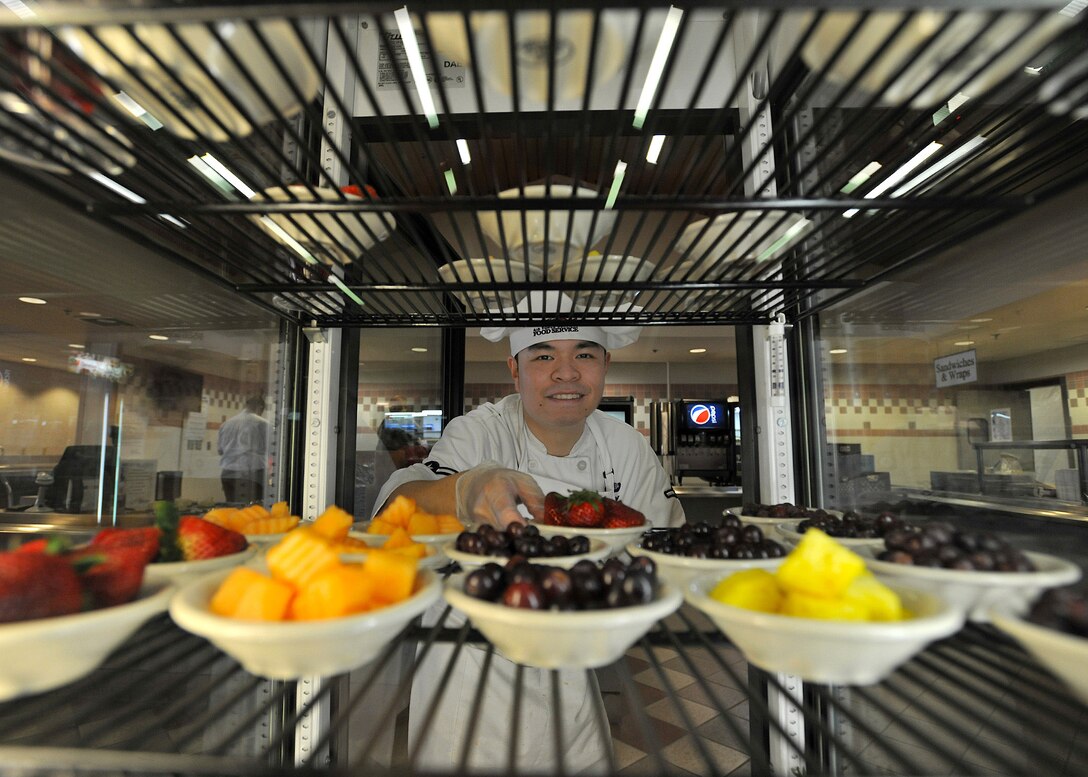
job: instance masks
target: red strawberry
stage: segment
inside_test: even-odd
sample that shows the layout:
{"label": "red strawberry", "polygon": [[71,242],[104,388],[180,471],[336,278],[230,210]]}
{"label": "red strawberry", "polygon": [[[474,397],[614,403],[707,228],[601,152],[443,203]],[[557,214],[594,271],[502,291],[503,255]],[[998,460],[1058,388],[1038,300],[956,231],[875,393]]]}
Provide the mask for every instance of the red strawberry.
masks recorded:
{"label": "red strawberry", "polygon": [[56,616],[78,612],[82,609],[83,599],[78,576],[70,564],[64,557],[50,554],[29,552],[25,553],[6,552],[0,554],[0,623],[19,621]]}
{"label": "red strawberry", "polygon": [[154,526],[133,528],[106,528],[99,531],[91,541],[90,547],[106,547],[113,548],[120,547],[137,548],[141,553],[146,564],[157,557],[160,547],[161,530]]}
{"label": "red strawberry", "polygon": [[567,509],[567,499],[556,492],[549,492],[545,497],[545,506],[544,515],[540,522],[547,525],[562,525],[565,519],[564,517]]}
{"label": "red strawberry", "polygon": [[79,574],[79,579],[83,589],[89,596],[91,610],[127,603],[135,599],[142,584],[145,568],[148,562],[146,549],[139,546],[99,546],[91,545],[75,550],[67,556]]}
{"label": "red strawberry", "polygon": [[177,545],[183,560],[196,560],[213,558],[238,552],[246,548],[247,542],[243,534],[217,525],[196,516],[183,516],[179,519],[177,534]]}
{"label": "red strawberry", "polygon": [[593,491],[587,490],[580,490],[571,493],[568,499],[568,506],[566,520],[566,526],[582,528],[598,528],[602,526],[604,521],[604,507],[600,495]]}
{"label": "red strawberry", "polygon": [[641,512],[610,498],[603,498],[605,515],[604,528],[624,528],[642,526],[645,521],[645,516]]}

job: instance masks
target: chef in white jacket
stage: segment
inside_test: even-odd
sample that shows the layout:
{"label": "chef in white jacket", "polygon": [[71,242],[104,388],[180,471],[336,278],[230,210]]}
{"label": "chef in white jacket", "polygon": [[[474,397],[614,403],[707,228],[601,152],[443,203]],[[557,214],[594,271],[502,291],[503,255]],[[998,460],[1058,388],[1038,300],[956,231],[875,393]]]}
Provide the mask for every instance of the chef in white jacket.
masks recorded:
{"label": "chef in white jacket", "polygon": [[[512,522],[542,517],[545,492],[591,489],[643,512],[656,527],[681,525],[685,516],[663,468],[642,433],[598,410],[612,350],[635,342],[641,328],[585,326],[571,320],[545,326],[483,328],[480,333],[492,342],[510,338],[508,364],[517,393],[452,419],[424,462],[395,472],[378,494],[375,513],[394,495],[410,495],[423,510],[434,513],[453,513],[474,524],[487,522],[501,528]],[[428,727],[415,768],[446,771],[459,768],[484,652],[475,648],[463,649],[446,688],[434,723]],[[594,701],[599,693],[585,671],[560,671],[564,771],[571,773],[597,771],[608,763]],[[516,666],[496,655],[489,670],[483,710],[475,721],[467,766],[474,772],[506,772]],[[533,774],[557,769],[550,672],[524,667],[516,770]],[[436,645],[413,682],[409,748],[415,747],[422,721],[438,688],[452,648]],[[570,300],[561,295],[558,311],[570,312]]]}

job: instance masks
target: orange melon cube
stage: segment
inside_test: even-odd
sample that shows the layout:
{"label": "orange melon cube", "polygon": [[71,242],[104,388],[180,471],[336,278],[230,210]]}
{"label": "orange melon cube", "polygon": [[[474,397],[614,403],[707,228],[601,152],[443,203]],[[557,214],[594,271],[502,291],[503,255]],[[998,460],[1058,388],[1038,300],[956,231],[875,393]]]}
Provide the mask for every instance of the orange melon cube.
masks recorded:
{"label": "orange melon cube", "polygon": [[393,549],[407,546],[413,544],[413,540],[405,529],[397,527],[391,533],[388,539],[383,543],[382,547],[386,549]]}
{"label": "orange melon cube", "polygon": [[245,524],[244,533],[254,535],[263,535],[285,533],[297,527],[299,523],[299,517],[288,515],[270,515],[269,517],[258,519]]}
{"label": "orange melon cube", "polygon": [[370,609],[373,599],[374,579],[364,572],[361,564],[347,564],[325,570],[312,579],[297,595],[291,604],[290,617],[296,620],[309,620],[340,617]]}
{"label": "orange melon cube", "polygon": [[438,526],[437,533],[444,534],[459,533],[465,529],[464,524],[453,515],[444,514],[435,516]]}
{"label": "orange melon cube", "polygon": [[367,526],[367,533],[383,535],[391,535],[400,526],[388,522],[380,518],[376,518]]}
{"label": "orange melon cube", "polygon": [[422,512],[416,512],[410,518],[407,526],[407,530],[410,535],[426,535],[435,534],[439,532],[438,522],[434,516],[428,513]]}
{"label": "orange melon cube", "polygon": [[280,501],[273,504],[269,510],[270,516],[290,515],[290,509],[286,501]]}
{"label": "orange melon cube", "polygon": [[346,537],[354,521],[353,516],[337,506],[329,506],[315,521],[312,527],[314,531],[331,540],[338,540]]}
{"label": "orange melon cube", "polygon": [[372,552],[367,554],[363,567],[366,573],[374,581],[373,600],[382,604],[393,604],[404,600],[412,594],[415,584],[417,565],[416,559],[389,552]]}
{"label": "orange melon cube", "polygon": [[232,571],[218,588],[210,603],[210,610],[217,615],[248,620],[279,621],[285,619],[295,593],[294,587],[284,582],[276,580],[245,567],[239,567]]}
{"label": "orange melon cube", "polygon": [[407,546],[398,547],[388,551],[416,559],[421,559],[428,555],[427,547],[423,544],[419,543],[413,543]]}
{"label": "orange melon cube", "polygon": [[339,555],[326,539],[315,532],[309,527],[301,527],[289,532],[286,536],[267,551],[265,559],[272,576],[278,579],[292,583],[295,587],[301,589],[320,573],[331,567],[339,565]]}
{"label": "orange melon cube", "polygon": [[418,510],[414,499],[403,495],[398,495],[376,516],[376,520],[382,520],[396,526],[407,527],[408,522],[412,515]]}

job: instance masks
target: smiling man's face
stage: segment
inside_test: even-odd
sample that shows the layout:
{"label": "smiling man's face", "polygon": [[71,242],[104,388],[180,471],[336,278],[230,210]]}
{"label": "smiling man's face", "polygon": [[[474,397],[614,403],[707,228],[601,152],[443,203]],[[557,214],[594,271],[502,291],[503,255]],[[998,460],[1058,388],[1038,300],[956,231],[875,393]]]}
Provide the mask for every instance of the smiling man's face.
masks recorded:
{"label": "smiling man's face", "polygon": [[610,355],[600,344],[577,340],[555,340],[529,346],[507,360],[517,389],[521,396],[527,425],[553,455],[565,455],[581,435],[585,419],[597,408],[603,394]]}

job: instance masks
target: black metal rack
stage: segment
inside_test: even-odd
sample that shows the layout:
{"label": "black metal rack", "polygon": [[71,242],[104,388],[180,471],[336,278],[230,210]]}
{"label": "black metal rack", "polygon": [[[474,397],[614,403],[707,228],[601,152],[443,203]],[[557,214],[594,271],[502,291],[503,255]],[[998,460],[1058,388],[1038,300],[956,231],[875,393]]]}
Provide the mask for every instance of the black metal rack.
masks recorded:
{"label": "black metal rack", "polygon": [[[611,668],[619,678],[617,705],[630,719],[627,726],[645,736],[647,774],[687,774],[665,760],[629,664],[638,660],[650,667],[690,733],[699,731],[656,651],[664,646],[676,652],[725,723],[718,737],[749,757],[736,773],[770,774],[766,732],[782,735],[806,774],[1080,774],[1088,757],[1088,744],[1079,736],[1088,709],[1014,643],[990,626],[975,624],[930,647],[876,686],[783,685],[785,679],[736,662],[736,652],[701,614],[686,607],[656,627]],[[204,640],[178,630],[165,615],[148,623],[91,675],[64,688],[0,705],[0,756],[6,774],[262,774],[319,772],[329,774],[413,773],[414,751],[403,734],[403,715],[416,669],[410,659],[392,691],[374,685],[405,649],[421,663],[437,641],[455,644],[447,671],[457,671],[460,651],[473,642],[492,650],[468,624],[457,628],[410,626],[373,662],[352,674],[331,678],[300,696],[301,682],[268,681],[250,675]],[[748,727],[726,712],[725,703],[703,679],[714,667],[727,674],[748,704]],[[766,702],[768,691],[781,694],[796,710],[806,733],[802,741],[781,723]],[[702,735],[694,736],[699,774],[727,773]],[[380,724],[364,729],[351,719],[354,712],[370,706]],[[607,710],[600,709],[602,751],[612,754]],[[392,735],[394,744],[387,756],[376,757],[378,741]],[[516,727],[519,686],[514,691],[510,720]],[[565,743],[558,737],[554,744],[561,764]],[[889,736],[884,731],[891,722],[899,731]]]}
{"label": "black metal rack", "polygon": [[[425,116],[393,9],[384,4],[340,3],[270,7],[259,4],[77,3],[43,3],[0,29],[5,166],[79,208],[303,326],[470,326],[497,316],[532,289],[561,289],[587,317],[641,324],[746,324],[804,317],[1088,178],[1088,132],[1082,120],[1085,21],[1063,17],[1054,3],[917,4],[899,12],[728,3],[685,8],[659,85],[640,112],[637,99],[669,12],[665,5],[542,3],[536,17],[506,13],[524,3],[428,4],[413,15],[417,38],[430,59],[434,113]],[[567,228],[536,253],[513,236],[533,212]],[[738,225],[720,237],[700,226],[679,241],[685,225],[732,214]],[[112,96],[117,91],[149,103],[139,122]],[[441,265],[491,255],[495,261],[441,276]],[[574,241],[576,212],[598,229],[585,246]],[[301,187],[273,202],[249,194],[288,185]],[[224,176],[199,163],[209,154],[237,177]],[[543,182],[545,188],[511,199],[497,194]],[[592,250],[618,257],[612,265],[588,262]],[[657,137],[664,143],[654,163],[646,158]],[[537,303],[518,320],[547,316]],[[566,183],[589,187],[590,196],[578,198]],[[864,182],[857,175],[872,162],[881,165]],[[342,186],[359,186],[359,198],[344,197]],[[458,76],[434,77],[440,63]]]}

